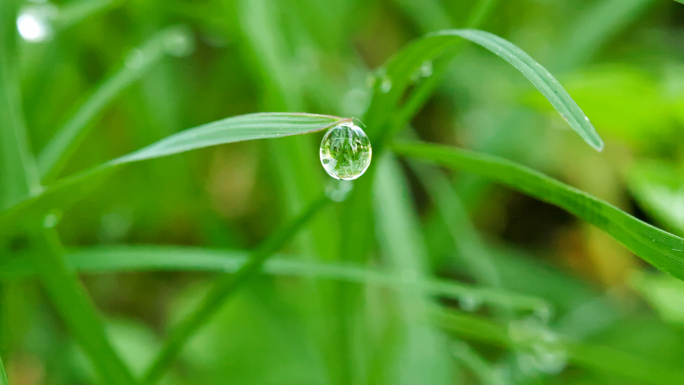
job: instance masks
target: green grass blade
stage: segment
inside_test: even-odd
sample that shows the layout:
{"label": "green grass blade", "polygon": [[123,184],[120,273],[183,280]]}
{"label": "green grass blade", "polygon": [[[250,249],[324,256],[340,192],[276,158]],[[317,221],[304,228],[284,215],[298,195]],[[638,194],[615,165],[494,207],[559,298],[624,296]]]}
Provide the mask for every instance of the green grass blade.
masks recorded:
{"label": "green grass blade", "polygon": [[[543,311],[550,305],[541,298],[493,288],[461,284],[453,281],[427,278],[414,281],[407,281],[400,276],[381,269],[367,267],[354,263],[326,263],[302,260],[291,256],[277,255],[264,262],[263,270],[265,274],[276,276],[305,277],[339,281],[418,292],[431,296],[440,296],[456,300],[464,296],[500,307],[528,311]],[[236,272],[243,267],[249,258],[249,251],[207,249],[203,248],[168,246],[104,246],[77,250],[67,253],[66,262],[69,268],[81,274],[93,274],[153,271],[194,271],[228,273]],[[0,265],[0,279],[25,279],[34,273],[31,265],[24,261],[17,263]]]}
{"label": "green grass blade", "polygon": [[6,373],[1,357],[0,359],[0,385],[8,385],[8,382]]}
{"label": "green grass blade", "polygon": [[434,203],[438,215],[451,236],[460,257],[466,263],[471,275],[479,282],[493,286],[502,286],[497,266],[492,260],[483,241],[470,221],[468,214],[459,197],[451,185],[450,181],[438,170],[433,170],[421,165],[412,165],[418,178],[425,187],[430,198]]}
{"label": "green grass blade", "polygon": [[106,11],[122,3],[122,0],[81,0],[77,1],[72,1],[60,6],[57,11],[57,15],[53,22],[56,29],[63,30],[89,17]]}
{"label": "green grass blade", "polygon": [[612,37],[636,18],[650,5],[655,4],[656,0],[603,0],[597,4],[585,14],[578,18],[577,22],[570,25],[566,40],[559,50],[556,65],[552,68],[561,69],[572,68],[585,63]]}
{"label": "green grass blade", "polygon": [[509,383],[503,379],[502,375],[498,372],[482,357],[478,353],[465,343],[460,341],[455,341],[452,345],[452,351],[455,357],[470,369],[477,377],[482,385],[504,385]]}
{"label": "green grass blade", "polygon": [[73,273],[67,266],[63,257],[64,253],[59,240],[53,229],[42,229],[33,233],[37,251],[32,253],[34,266],[44,288],[67,327],[89,356],[103,383],[114,385],[130,385],[136,383],[132,375],[115,352],[110,344],[105,332],[102,320],[95,310],[94,306],[84,288]]}
{"label": "green grass blade", "polygon": [[[374,203],[376,214],[378,244],[382,254],[393,270],[411,280],[424,280],[429,273],[429,264],[428,257],[414,208],[411,205],[407,186],[402,177],[402,172],[396,159],[387,152],[380,162],[374,188]],[[423,295],[401,291],[398,295],[398,316],[396,317],[402,331],[402,341],[394,358],[398,364],[391,378],[393,383],[412,384],[423,382],[433,384],[447,384],[452,382],[451,375],[452,370],[446,337],[427,322],[429,316],[428,311],[431,299]],[[429,360],[424,359],[429,356]]]}
{"label": "green grass blade", "polygon": [[151,145],[60,181],[46,189],[42,194],[21,202],[0,214],[0,232],[6,231],[21,222],[39,219],[51,209],[56,208],[64,209],[79,199],[96,185],[107,177],[118,165],[161,157],[201,148],[240,141],[282,137],[291,135],[304,134],[323,130],[349,119],[331,116],[297,113],[256,113],[229,118],[186,130],[173,135]]}
{"label": "green grass blade", "polygon": [[144,376],[143,383],[148,384],[153,384],[159,381],[189,338],[211,318],[237,291],[260,271],[265,261],[281,248],[318,212],[330,201],[326,198],[322,197],[309,205],[301,214],[286,225],[272,234],[257,250],[252,253],[250,259],[234,275],[225,275],[218,278],[209,292],[197,308],[179,323],[170,334],[161,350],[149,368]]}
{"label": "green grass blade", "polygon": [[21,104],[21,97],[17,75],[15,22],[16,14],[15,1],[3,1],[0,5],[0,209],[5,208],[40,191],[40,181],[34,159],[30,149]]}
{"label": "green grass blade", "polygon": [[[581,342],[571,341],[561,336],[568,354],[569,361],[578,366],[604,373],[621,376],[654,385],[665,384],[678,384],[684,382],[684,371],[669,366],[608,347],[593,345]],[[510,338],[506,327],[480,317],[440,309],[436,309],[433,320],[447,330],[461,337],[507,348],[515,348],[516,346]]]}
{"label": "green grass blade", "polygon": [[432,61],[445,51],[450,49],[462,39],[466,39],[491,51],[509,63],[519,71],[538,89],[569,124],[588,144],[597,150],[602,150],[603,143],[588,118],[556,79],[543,67],[523,51],[508,41],[490,33],[478,30],[461,29],[442,31],[430,34],[405,48],[392,58],[385,68],[385,78],[393,85],[388,92],[383,93],[381,81],[376,82],[375,95],[368,111],[380,110],[386,112],[369,114],[365,122],[370,129],[371,140],[386,135],[382,131],[390,116],[392,109],[397,103],[410,83],[412,75],[427,61]]}
{"label": "green grass blade", "polygon": [[498,182],[543,201],[560,207],[580,217],[606,232],[637,255],[658,268],[669,273],[678,278],[684,280],[684,239],[654,227],[624,212],[610,204],[538,172],[504,159],[446,146],[416,143],[402,143],[392,146],[395,152],[407,156],[432,161],[451,168],[464,170]]}
{"label": "green grass blade", "polygon": [[133,83],[149,70],[165,56],[169,44],[179,40],[188,40],[192,38],[186,28],[180,27],[171,27],[155,35],[140,46],[134,49],[129,53],[125,64],[115,73],[104,81],[87,97],[85,101],[58,131],[41,152],[38,158],[38,166],[43,179],[48,181],[56,177],[87,135],[93,119],[115,99],[122,91]]}

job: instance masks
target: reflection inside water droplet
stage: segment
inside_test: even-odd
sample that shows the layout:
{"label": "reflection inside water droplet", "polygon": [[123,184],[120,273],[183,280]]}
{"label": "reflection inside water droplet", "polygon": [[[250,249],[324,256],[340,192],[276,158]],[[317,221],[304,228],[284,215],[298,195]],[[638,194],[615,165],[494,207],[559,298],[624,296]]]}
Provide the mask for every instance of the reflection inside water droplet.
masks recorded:
{"label": "reflection inside water droplet", "polygon": [[366,170],[370,164],[372,153],[370,141],[363,130],[352,122],[345,122],[335,126],[328,131],[321,142],[320,151],[320,159],[323,166],[327,173],[334,178],[345,180],[352,180],[361,176]]}
{"label": "reflection inside water droplet", "polygon": [[52,4],[44,4],[46,5],[24,7],[20,12],[16,20],[16,26],[20,36],[26,41],[35,43],[47,40],[53,36],[53,29],[50,21],[56,16],[57,10]]}

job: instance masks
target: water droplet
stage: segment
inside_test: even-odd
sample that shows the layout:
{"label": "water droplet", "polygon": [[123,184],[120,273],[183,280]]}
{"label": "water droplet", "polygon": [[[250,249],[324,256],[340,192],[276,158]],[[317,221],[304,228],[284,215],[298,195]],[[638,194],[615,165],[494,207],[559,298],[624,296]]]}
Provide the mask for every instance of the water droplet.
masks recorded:
{"label": "water droplet", "polygon": [[366,170],[370,164],[371,160],[372,152],[370,141],[363,130],[352,122],[344,122],[330,129],[325,135],[321,143],[320,150],[320,159],[323,166],[327,173],[334,178],[345,180],[352,180],[361,176]]}
{"label": "water droplet", "polygon": [[534,317],[532,317],[522,320],[514,321],[509,324],[509,336],[515,347],[520,368],[525,372],[529,372],[533,370],[545,373],[554,374],[558,373],[563,370],[567,362],[567,350],[560,338],[543,323]]}
{"label": "water droplet", "polygon": [[57,212],[53,211],[46,215],[43,219],[43,227],[46,228],[54,228],[59,222],[61,218],[61,215]]}
{"label": "water droplet", "polygon": [[326,187],[325,192],[326,196],[331,200],[337,202],[341,202],[345,200],[351,191],[353,187],[353,182],[346,180],[336,180],[334,181],[330,181]]}
{"label": "water droplet", "polygon": [[16,20],[16,26],[20,36],[25,40],[32,43],[41,42],[50,39],[53,35],[53,29],[51,24],[51,20],[56,17],[57,9],[53,4],[46,4],[44,5],[26,7],[21,10]]}
{"label": "water droplet", "polygon": [[140,49],[133,49],[128,55],[125,60],[125,65],[130,68],[135,69],[141,68],[145,62],[145,57],[143,53]]}
{"label": "water droplet", "polygon": [[173,56],[180,57],[189,55],[193,50],[194,52],[195,44],[192,33],[188,27],[181,26],[170,32],[164,41],[164,47],[167,53]]}
{"label": "water droplet", "polygon": [[469,312],[473,312],[479,309],[483,302],[478,298],[468,295],[463,296],[459,297],[459,306],[465,311]]}
{"label": "water droplet", "polygon": [[387,93],[391,90],[392,86],[392,82],[389,76],[385,75],[381,76],[380,91],[383,93]]}
{"label": "water droplet", "polygon": [[544,323],[548,323],[550,320],[552,316],[553,312],[550,306],[538,306],[534,311],[534,316],[536,316],[540,321]]}

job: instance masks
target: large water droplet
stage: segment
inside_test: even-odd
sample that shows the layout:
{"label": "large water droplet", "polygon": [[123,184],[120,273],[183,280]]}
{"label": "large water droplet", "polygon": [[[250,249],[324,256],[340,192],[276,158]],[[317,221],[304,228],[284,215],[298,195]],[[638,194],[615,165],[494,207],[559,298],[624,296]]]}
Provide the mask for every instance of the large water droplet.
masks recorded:
{"label": "large water droplet", "polygon": [[371,160],[372,152],[370,141],[363,130],[351,122],[346,122],[337,125],[329,130],[323,138],[320,148],[320,159],[323,166],[327,173],[334,178],[345,180],[352,180],[361,176],[366,170],[370,164]]}
{"label": "large water droplet", "polygon": [[16,26],[20,36],[25,40],[29,42],[39,42],[47,40],[53,36],[53,30],[51,21],[57,15],[57,8],[51,4],[44,5],[24,7],[20,12],[16,20]]}

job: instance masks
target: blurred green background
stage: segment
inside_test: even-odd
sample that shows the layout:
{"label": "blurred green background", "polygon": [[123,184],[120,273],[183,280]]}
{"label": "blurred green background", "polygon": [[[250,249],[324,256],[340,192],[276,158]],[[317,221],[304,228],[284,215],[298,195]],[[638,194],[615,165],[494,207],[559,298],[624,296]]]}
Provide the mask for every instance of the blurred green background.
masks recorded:
{"label": "blurred green background", "polygon": [[[466,148],[517,161],[607,201],[649,223],[681,236],[684,228],[684,5],[664,0],[515,0],[511,1],[441,0],[201,0],[195,1],[75,0],[50,2],[15,2],[1,22],[16,34],[12,57],[19,74],[20,100],[33,153],[40,154],[60,127],[71,124],[85,126],[69,162],[48,178],[53,181],[134,150],[189,127],[240,114],[263,111],[291,111],[363,118],[380,75],[375,70],[410,41],[436,30],[476,26],[511,41],[547,68],[560,82],[589,117],[607,145],[600,154],[585,144],[519,72],[490,52],[465,42],[440,72],[430,63],[417,82],[434,81],[434,91],[399,135]],[[345,218],[343,206],[328,206],[278,255],[267,271],[242,288],[189,342],[161,382],[172,384],[682,384],[684,372],[684,284],[650,267],[601,231],[555,207],[471,175],[392,158],[375,158],[377,170],[355,181],[396,186],[397,195],[375,188],[366,218]],[[72,258],[130,258],[162,250],[194,261],[216,251],[217,258],[244,256],[331,184],[317,157],[323,132],[291,138],[252,141],[208,148],[123,168],[59,217],[57,231]],[[146,369],[171,327],[196,304],[222,267],[151,268],[145,271],[85,272],[80,278],[106,322],[107,335],[118,354],[137,377]],[[0,253],[0,351],[11,385],[104,383],[61,319],[36,278],[10,266],[22,239],[12,238]],[[502,299],[488,303],[475,295],[418,294],[405,288],[428,277],[478,288],[495,288]],[[393,271],[389,283],[368,276],[339,279],[346,266]],[[519,294],[547,301],[552,308],[517,306]],[[345,235],[359,220],[373,222],[352,240]],[[171,27],[178,32],[175,42],[154,37]],[[357,243],[370,245],[368,255],[350,257]],[[327,276],[320,266],[339,266]]]}

